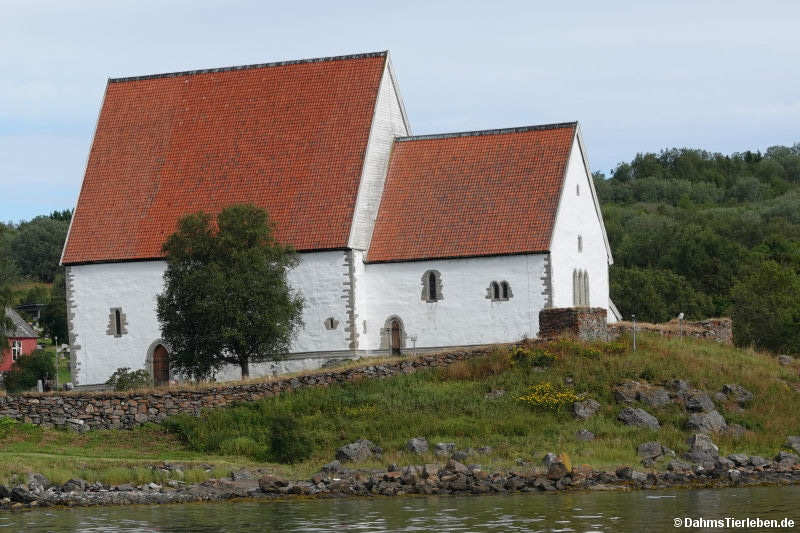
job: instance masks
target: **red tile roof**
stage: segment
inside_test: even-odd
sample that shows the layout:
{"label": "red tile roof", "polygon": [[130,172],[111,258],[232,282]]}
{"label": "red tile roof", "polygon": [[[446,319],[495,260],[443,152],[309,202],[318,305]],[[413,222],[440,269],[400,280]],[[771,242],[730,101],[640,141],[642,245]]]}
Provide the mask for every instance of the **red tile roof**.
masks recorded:
{"label": "red tile roof", "polygon": [[367,257],[369,262],[382,262],[424,259],[541,252],[548,250],[565,171],[576,130],[576,122],[504,130],[399,138],[394,145],[382,200]]}
{"label": "red tile roof", "polygon": [[250,202],[267,209],[276,225],[276,238],[301,250],[343,248],[347,243],[377,94],[386,59],[386,52],[370,54],[109,80],[80,195],[62,260],[64,264],[160,258],[163,241],[173,232],[181,215],[200,210],[215,213],[228,204]]}

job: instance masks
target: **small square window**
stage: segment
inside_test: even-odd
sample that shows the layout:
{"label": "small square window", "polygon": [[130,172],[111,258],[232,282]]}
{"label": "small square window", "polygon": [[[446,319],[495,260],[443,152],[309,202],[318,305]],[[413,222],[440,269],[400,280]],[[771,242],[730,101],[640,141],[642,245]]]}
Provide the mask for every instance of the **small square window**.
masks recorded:
{"label": "small square window", "polygon": [[582,252],[583,248],[583,245],[582,236],[579,235],[577,238],[578,250],[578,252]]}
{"label": "small square window", "polygon": [[580,196],[580,184],[576,184],[576,195],[579,196]]}

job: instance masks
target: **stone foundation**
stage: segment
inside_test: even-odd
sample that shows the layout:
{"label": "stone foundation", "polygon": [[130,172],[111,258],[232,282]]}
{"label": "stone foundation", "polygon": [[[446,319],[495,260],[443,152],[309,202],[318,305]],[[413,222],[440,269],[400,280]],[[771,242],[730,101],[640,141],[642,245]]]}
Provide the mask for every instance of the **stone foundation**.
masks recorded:
{"label": "stone foundation", "polygon": [[551,308],[540,311],[539,316],[539,322],[540,328],[539,337],[544,339],[562,336],[568,336],[583,340],[608,340],[607,311],[602,308],[573,308]]}
{"label": "stone foundation", "polygon": [[[642,323],[636,322],[637,332],[647,332],[656,333],[666,337],[677,337],[681,336],[712,340],[729,345],[733,345],[732,326],[732,320],[728,318],[712,318],[699,321],[684,321],[682,325],[676,320],[661,324]],[[608,326],[610,337],[616,337],[623,333],[631,333],[633,328],[633,322],[621,321]]]}

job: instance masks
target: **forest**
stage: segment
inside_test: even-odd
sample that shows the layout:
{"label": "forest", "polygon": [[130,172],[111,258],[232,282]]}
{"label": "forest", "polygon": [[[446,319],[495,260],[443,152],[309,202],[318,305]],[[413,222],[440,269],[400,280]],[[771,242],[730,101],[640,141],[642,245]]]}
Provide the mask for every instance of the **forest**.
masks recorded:
{"label": "forest", "polygon": [[733,316],[735,343],[779,352],[800,353],[800,142],[791,146],[773,146],[763,153],[750,151],[726,155],[694,149],[671,149],[660,152],[638,154],[631,162],[621,163],[607,176],[597,172],[594,179],[615,261],[611,271],[611,297],[626,319],[635,313],[638,319],[655,322],[668,321],[682,312],[689,318]]}

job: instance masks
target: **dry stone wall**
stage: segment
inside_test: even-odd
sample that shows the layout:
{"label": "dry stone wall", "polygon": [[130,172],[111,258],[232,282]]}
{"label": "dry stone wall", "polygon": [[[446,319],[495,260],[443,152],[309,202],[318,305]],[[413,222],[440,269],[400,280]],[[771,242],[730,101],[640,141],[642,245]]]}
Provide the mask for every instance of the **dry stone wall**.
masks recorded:
{"label": "dry stone wall", "polygon": [[402,361],[329,371],[268,381],[239,384],[224,384],[209,387],[164,389],[145,392],[116,392],[30,393],[14,396],[0,396],[0,415],[47,427],[66,428],[81,432],[98,429],[131,428],[149,422],[159,422],[172,415],[179,414],[199,415],[203,409],[226,406],[236,402],[251,401],[307,387],[313,387],[413,373],[418,369],[442,366],[489,353],[490,347],[479,347],[473,349],[426,355]]}
{"label": "dry stone wall", "polygon": [[[731,318],[714,318],[698,321],[684,321],[682,325],[675,321],[662,324],[636,323],[637,332],[647,332],[656,333],[666,337],[677,337],[682,336],[711,340],[730,345],[733,345],[732,322]],[[612,324],[608,326],[610,337],[616,337],[623,333],[631,333],[634,323],[625,321]]]}
{"label": "dry stone wall", "polygon": [[607,316],[606,310],[602,308],[551,308],[540,311],[539,316],[539,323],[540,327],[539,338],[551,338],[566,335],[587,341],[608,339]]}

